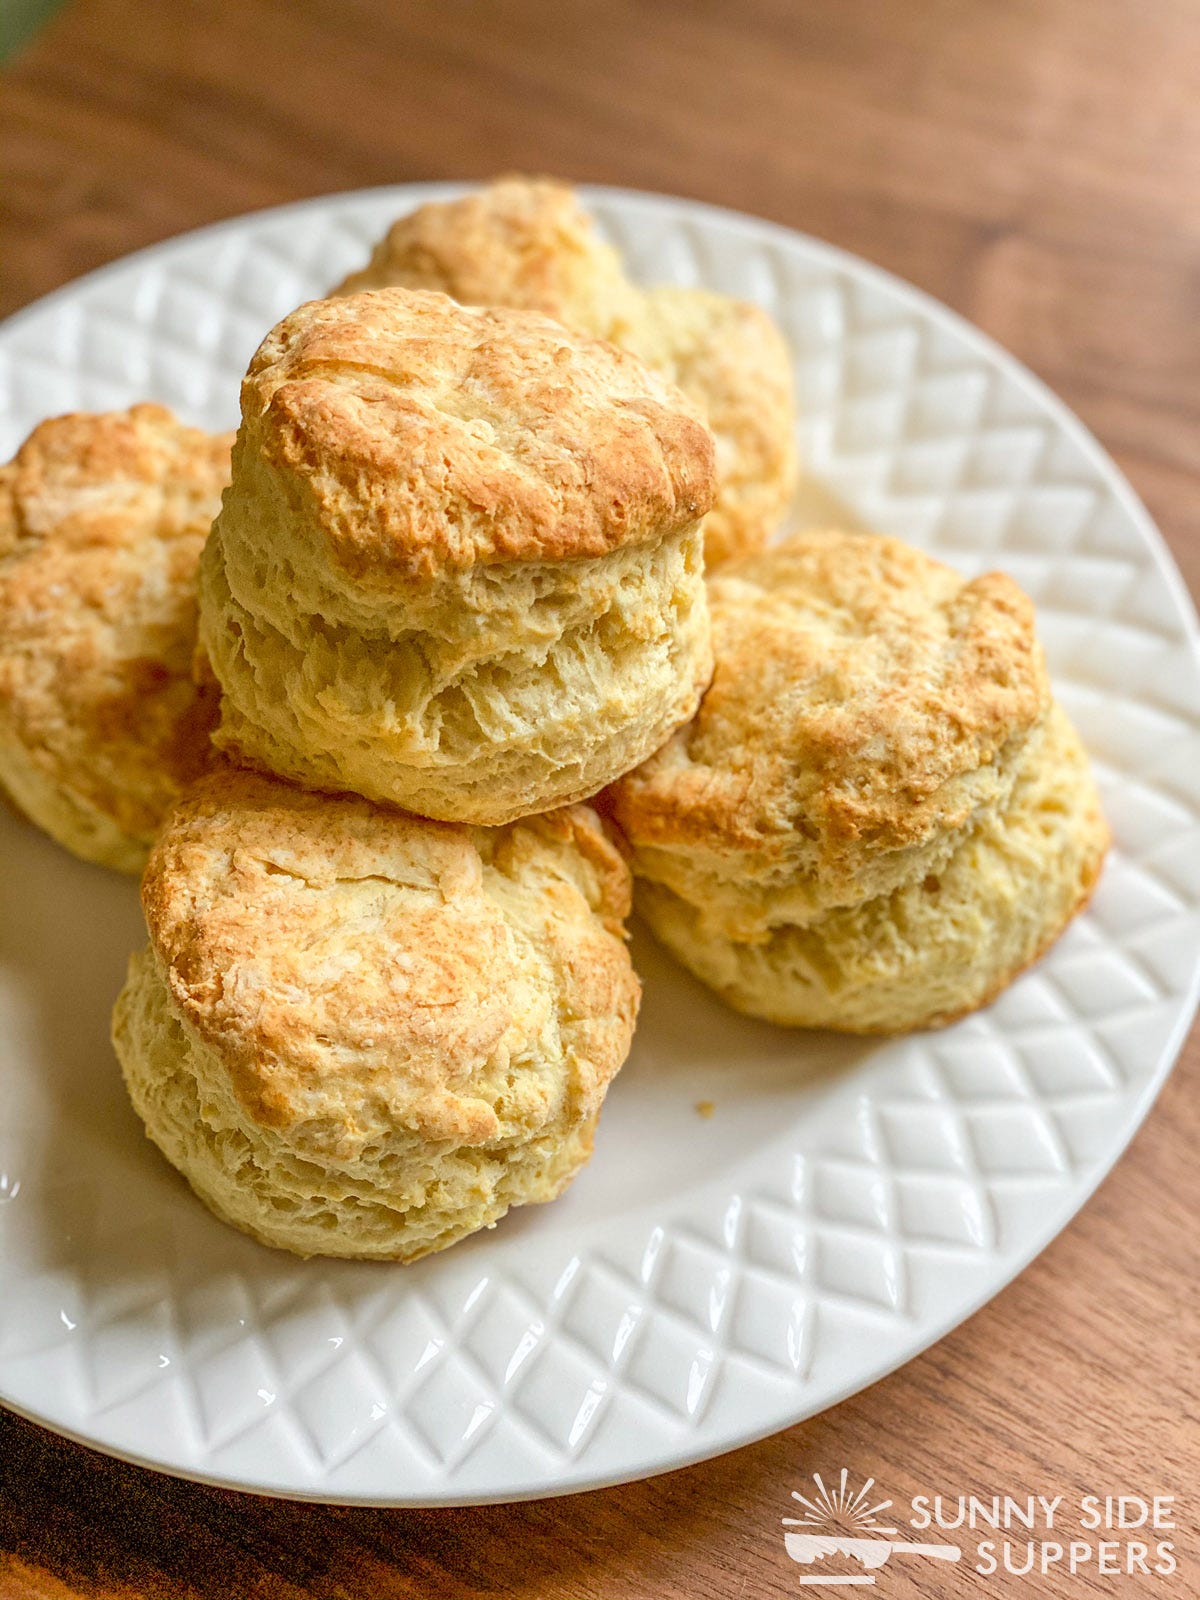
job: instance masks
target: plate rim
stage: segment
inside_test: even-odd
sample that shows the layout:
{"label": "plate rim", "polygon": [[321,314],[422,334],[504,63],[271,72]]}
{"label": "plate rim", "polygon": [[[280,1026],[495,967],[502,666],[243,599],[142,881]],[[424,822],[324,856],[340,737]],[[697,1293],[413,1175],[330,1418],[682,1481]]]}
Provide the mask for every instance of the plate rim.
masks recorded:
{"label": "plate rim", "polygon": [[[1200,1005],[1200,943],[1194,952],[1189,983],[1155,1071],[1131,1102],[1118,1144],[1085,1183],[1075,1185],[1019,1250],[993,1258],[1002,1264],[975,1295],[923,1327],[918,1339],[813,1406],[803,1402],[781,1420],[689,1448],[667,1448],[633,1468],[609,1473],[573,1474],[568,1462],[561,1482],[507,1492],[472,1494],[453,1489],[451,1472],[442,1493],[382,1496],[301,1486],[204,1470],[101,1441],[9,1397],[0,1384],[0,1405],[33,1424],[117,1460],[187,1482],[308,1503],[385,1508],[444,1508],[515,1503],[606,1489],[687,1468],[749,1446],[799,1424],[868,1389],[930,1349],[996,1297],[1064,1231],[1111,1174],[1143,1126],[1181,1054]],[[1053,425],[1076,445],[1132,521],[1170,595],[1200,682],[1200,622],[1197,607],[1167,542],[1127,477],[1093,432],[1033,370],[966,317],[925,290],[865,258],[804,231],[750,213],[683,196],[617,186],[575,184],[583,200],[736,225],[794,249],[798,244],[811,261],[877,286],[909,303],[925,319],[949,327],[964,344],[1031,396]],[[241,213],[156,241],[101,265],[35,299],[0,321],[0,341],[32,318],[126,270],[258,223],[288,219],[338,206],[394,201],[398,208],[472,192],[486,180],[427,180],[326,193]]]}

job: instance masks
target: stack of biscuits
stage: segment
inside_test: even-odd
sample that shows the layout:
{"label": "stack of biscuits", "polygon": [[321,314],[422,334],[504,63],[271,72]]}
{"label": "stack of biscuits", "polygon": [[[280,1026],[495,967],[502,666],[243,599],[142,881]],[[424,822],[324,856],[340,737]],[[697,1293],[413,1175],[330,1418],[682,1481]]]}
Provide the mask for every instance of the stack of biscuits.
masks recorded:
{"label": "stack of biscuits", "polygon": [[784,1025],[885,1033],[942,1024],[986,1002],[1047,947],[1091,893],[1108,840],[1085,755],[1050,691],[1029,600],[1000,573],[969,581],[893,538],[833,531],[782,533],[796,475],[789,354],[764,312],[703,290],[637,288],[562,184],[512,179],[397,221],[362,271],[269,332],[244,378],[237,438],[204,435],[157,406],[43,422],[0,474],[0,779],[22,813],[84,859],[139,872],[149,937],[115,1006],[113,1038],[131,1098],[150,1136],[215,1213],[264,1242],[300,1253],[413,1260],[495,1223],[511,1206],[554,1198],[588,1160],[604,1095],[631,1048],[640,992],[625,941],[632,895],[656,935],[731,1007]]}

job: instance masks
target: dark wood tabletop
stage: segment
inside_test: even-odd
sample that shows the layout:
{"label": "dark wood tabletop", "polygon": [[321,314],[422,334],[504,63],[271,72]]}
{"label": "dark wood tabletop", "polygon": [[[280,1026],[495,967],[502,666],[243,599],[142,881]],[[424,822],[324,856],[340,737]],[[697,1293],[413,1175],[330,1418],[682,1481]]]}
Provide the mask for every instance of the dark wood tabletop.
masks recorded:
{"label": "dark wood tabletop", "polygon": [[[1200,4],[1192,0],[479,0],[74,0],[0,74],[0,308],[7,313],[87,270],[186,228],[294,198],[374,184],[525,170],[689,195],[762,214],[859,252],[945,300],[1008,346],[1065,398],[1115,456],[1161,527],[1195,593],[1200,586]],[[393,1597],[760,1597],[800,1593],[777,1536],[781,1498],[814,1470],[876,1477],[898,1500],[917,1494],[1174,1493],[1178,1571],[1172,1576],[984,1576],[931,1561],[889,1567],[876,1592],[890,1596],[1200,1596],[1200,1399],[1197,1382],[1200,1041],[1194,1033],[1177,1070],[1124,1160],[1075,1222],[1009,1289],[919,1360],[825,1415],[730,1456],[641,1484],[560,1500],[460,1511],[371,1511],[286,1503],[179,1482],[110,1460],[10,1416],[0,1416],[0,1600],[94,1596],[143,1600],[388,1600]]]}

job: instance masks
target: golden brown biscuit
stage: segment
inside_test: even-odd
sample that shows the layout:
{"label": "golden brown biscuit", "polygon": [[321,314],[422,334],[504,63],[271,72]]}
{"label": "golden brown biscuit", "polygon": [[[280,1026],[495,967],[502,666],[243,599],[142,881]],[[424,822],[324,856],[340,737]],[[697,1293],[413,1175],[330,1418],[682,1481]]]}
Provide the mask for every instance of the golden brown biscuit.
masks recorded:
{"label": "golden brown biscuit", "polygon": [[496,824],[584,797],[647,755],[692,714],[711,669],[699,523],[713,496],[713,439],[683,396],[632,357],[533,313],[462,308],[443,296],[392,289],[310,304],[287,317],[262,345],[245,379],[231,486],[201,562],[201,642],[224,693],[217,743],[240,761],[316,787],[352,791],[429,816]]}
{"label": "golden brown biscuit", "polygon": [[[682,961],[740,1008],[776,1021],[860,1031],[890,1031],[939,1021],[984,1002],[1050,941],[1087,895],[1103,854],[1105,833],[1085,761],[1061,713],[1054,716],[1031,604],[1011,580],[994,573],[969,581],[898,541],[870,534],[805,533],[725,569],[709,584],[716,672],[695,719],[639,769],[613,784],[603,800],[632,847],[641,910]],[[1026,855],[1008,857],[999,842],[1027,838]]]}
{"label": "golden brown biscuit", "polygon": [[163,815],[208,759],[216,696],[198,691],[189,675],[196,631],[196,579],[199,555],[229,476],[230,435],[214,436],[183,425],[161,406],[144,404],[119,413],[66,415],[40,424],[0,474],[0,777],[22,812],[80,857],[131,872],[139,871]]}
{"label": "golden brown biscuit", "polygon": [[627,279],[618,253],[598,237],[591,219],[567,184],[510,175],[452,202],[430,202],[397,220],[375,246],[366,267],[344,279],[335,292],[342,294],[393,286],[444,292],[465,306],[495,305],[540,312],[589,334],[614,341],[638,325],[642,315],[642,293]]}
{"label": "golden brown biscuit", "polygon": [[664,286],[644,291],[628,281],[617,253],[597,236],[591,220],[568,185],[509,176],[457,201],[429,203],[397,221],[377,245],[366,267],[343,281],[339,294],[392,285],[444,291],[463,304],[509,306],[541,311],[569,325],[629,349],[670,378],[701,407],[718,441],[717,500],[704,525],[708,566],[761,547],[783,517],[796,481],[795,410],[789,354],[777,327],[758,307],[701,289]]}
{"label": "golden brown biscuit", "polygon": [[318,796],[254,774],[229,770],[212,773],[183,798],[154,847],[142,888],[151,946],[134,960],[114,1013],[114,1041],[132,1100],[151,1137],[215,1213],[263,1242],[304,1254],[413,1260],[496,1222],[510,1206],[555,1198],[587,1159],[605,1091],[628,1053],[640,989],[622,939],[630,886],[628,870],[589,809],[575,806],[497,831],[434,823],[348,797]]}

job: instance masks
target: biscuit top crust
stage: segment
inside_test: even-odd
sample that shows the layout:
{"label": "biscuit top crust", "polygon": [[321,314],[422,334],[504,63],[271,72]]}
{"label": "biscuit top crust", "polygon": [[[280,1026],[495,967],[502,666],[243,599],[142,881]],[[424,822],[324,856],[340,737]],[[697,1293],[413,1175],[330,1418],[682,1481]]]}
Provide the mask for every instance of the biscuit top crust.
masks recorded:
{"label": "biscuit top crust", "polygon": [[499,830],[439,824],[348,796],[317,795],[248,772],[217,768],[183,797],[152,850],[141,892],[152,944],[182,1019],[221,1059],[248,1114],[265,1125],[328,1124],[333,1141],[361,1142],[365,1129],[396,1123],[431,1138],[479,1145],[547,1118],[569,1091],[592,1114],[627,1050],[640,991],[621,938],[632,886],[627,866],[591,811],[578,805]]}
{"label": "biscuit top crust", "polygon": [[561,182],[510,175],[454,201],[427,203],[397,220],[375,248],[367,267],[343,281],[339,294],[390,285],[440,291],[467,305],[500,305],[536,311],[609,339],[626,319],[637,316],[638,292],[626,277],[617,252],[601,240],[573,189]]}
{"label": "biscuit top crust", "polygon": [[181,424],[162,406],[143,404],[118,413],[65,415],[40,424],[0,473],[0,726],[67,787],[85,795],[132,835],[150,834],[178,788],[205,765],[215,707],[197,695],[189,674],[196,630],[196,577],[199,555],[228,478],[232,435],[213,435]]}
{"label": "biscuit top crust", "polygon": [[416,578],[486,563],[596,557],[622,544],[656,540],[703,517],[713,503],[714,440],[688,400],[636,358],[531,312],[462,307],[443,295],[392,288],[306,304],[279,323],[257,351],[242,387],[242,424],[234,456],[234,484],[220,525],[255,512],[253,484],[264,466],[282,486],[290,512],[318,532],[341,569],[363,579]]}
{"label": "biscuit top crust", "polygon": [[1031,601],[1008,576],[992,572],[971,581],[892,537],[824,531],[796,534],[764,552],[721,569],[708,585],[717,670],[695,719],[649,761],[613,786],[606,803],[635,846],[694,847],[711,854],[749,852],[764,861],[798,835],[812,848],[818,873],[864,850],[900,850],[967,821],[973,801],[971,789],[955,782],[1004,757],[1009,741],[1022,740],[1047,711],[1049,689]]}

